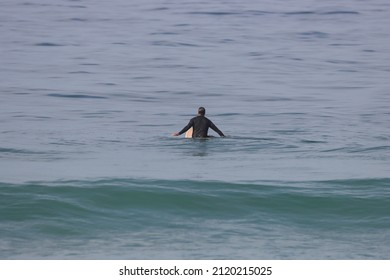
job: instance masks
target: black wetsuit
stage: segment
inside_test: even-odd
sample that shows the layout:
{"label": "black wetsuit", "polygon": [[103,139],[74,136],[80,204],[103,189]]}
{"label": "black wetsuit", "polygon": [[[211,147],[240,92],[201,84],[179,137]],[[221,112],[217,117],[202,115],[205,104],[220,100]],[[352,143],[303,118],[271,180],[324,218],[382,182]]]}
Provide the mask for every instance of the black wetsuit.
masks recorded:
{"label": "black wetsuit", "polygon": [[188,125],[183,128],[179,133],[179,135],[182,134],[192,127],[193,127],[193,132],[192,137],[208,137],[208,129],[210,128],[214,130],[216,132],[222,137],[224,137],[224,135],[209,119],[204,116],[199,115],[193,118],[189,121]]}

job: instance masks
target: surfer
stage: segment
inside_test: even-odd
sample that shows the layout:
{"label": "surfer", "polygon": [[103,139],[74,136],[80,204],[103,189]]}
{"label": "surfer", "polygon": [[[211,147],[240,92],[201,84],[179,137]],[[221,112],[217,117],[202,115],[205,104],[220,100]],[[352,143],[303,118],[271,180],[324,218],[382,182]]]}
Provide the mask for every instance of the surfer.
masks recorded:
{"label": "surfer", "polygon": [[225,135],[216,127],[212,121],[205,117],[205,108],[203,107],[199,107],[198,111],[198,115],[190,120],[188,124],[179,132],[177,132],[173,133],[173,136],[178,136],[184,133],[192,127],[193,129],[192,137],[201,138],[209,137],[208,134],[208,129],[210,128],[217,132],[221,137],[225,137]]}

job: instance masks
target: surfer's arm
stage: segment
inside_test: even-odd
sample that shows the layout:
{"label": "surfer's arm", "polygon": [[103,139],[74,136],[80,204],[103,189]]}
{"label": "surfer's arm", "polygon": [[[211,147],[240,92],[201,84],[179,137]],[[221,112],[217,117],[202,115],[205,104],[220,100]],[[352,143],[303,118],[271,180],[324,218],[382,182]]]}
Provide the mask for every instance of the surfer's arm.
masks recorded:
{"label": "surfer's arm", "polygon": [[214,123],[210,121],[210,128],[212,129],[220,135],[218,136],[224,137],[226,136],[222,133],[223,132],[219,130],[215,124],[214,126]]}
{"label": "surfer's arm", "polygon": [[193,126],[193,120],[189,120],[191,121],[179,132],[174,133],[173,136],[178,136],[184,133]]}

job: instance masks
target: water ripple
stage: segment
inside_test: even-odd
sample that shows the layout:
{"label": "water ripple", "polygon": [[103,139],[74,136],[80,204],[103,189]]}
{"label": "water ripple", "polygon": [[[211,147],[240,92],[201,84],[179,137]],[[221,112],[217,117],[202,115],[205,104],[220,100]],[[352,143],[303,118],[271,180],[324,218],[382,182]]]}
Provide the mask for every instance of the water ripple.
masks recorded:
{"label": "water ripple", "polygon": [[78,94],[58,94],[55,93],[51,94],[46,95],[52,97],[64,98],[68,98],[83,99],[108,99],[108,97],[92,95]]}

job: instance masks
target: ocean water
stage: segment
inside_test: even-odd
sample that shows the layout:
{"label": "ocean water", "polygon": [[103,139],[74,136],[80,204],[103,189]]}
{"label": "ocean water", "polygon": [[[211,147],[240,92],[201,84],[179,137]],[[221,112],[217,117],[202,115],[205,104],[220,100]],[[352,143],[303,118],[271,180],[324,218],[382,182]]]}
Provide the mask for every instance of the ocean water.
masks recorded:
{"label": "ocean water", "polygon": [[[390,259],[390,253],[390,3],[386,0],[360,1],[356,0],[336,1],[301,0],[289,1],[216,0],[212,1],[189,0],[105,1],[79,0],[1,0],[0,8],[0,259]],[[206,114],[228,137],[199,140],[170,136],[173,132],[181,130],[200,106],[206,107]]]}

